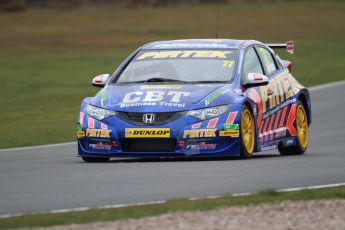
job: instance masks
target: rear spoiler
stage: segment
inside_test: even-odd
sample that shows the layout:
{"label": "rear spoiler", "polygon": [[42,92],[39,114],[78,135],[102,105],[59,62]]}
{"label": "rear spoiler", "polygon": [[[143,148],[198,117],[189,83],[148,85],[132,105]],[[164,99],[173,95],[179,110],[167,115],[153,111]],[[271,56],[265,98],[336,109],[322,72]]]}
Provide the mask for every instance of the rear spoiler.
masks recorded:
{"label": "rear spoiler", "polygon": [[293,54],[294,50],[294,41],[289,41],[287,42],[285,43],[287,44],[281,43],[267,44],[265,44],[269,47],[273,49],[278,48],[285,48],[288,53]]}

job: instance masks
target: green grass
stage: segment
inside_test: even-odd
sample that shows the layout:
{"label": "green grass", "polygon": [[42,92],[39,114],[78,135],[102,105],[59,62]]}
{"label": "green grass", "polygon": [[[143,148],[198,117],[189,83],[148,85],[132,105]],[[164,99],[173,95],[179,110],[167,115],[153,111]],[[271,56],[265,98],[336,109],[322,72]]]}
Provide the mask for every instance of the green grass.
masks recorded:
{"label": "green grass", "polygon": [[[85,97],[94,95],[98,90],[90,85],[92,77],[100,73],[111,73],[122,60],[135,48],[149,41],[185,38],[213,38],[215,33],[216,5],[129,9],[119,8],[91,8],[68,10],[33,10],[17,13],[0,13],[0,99],[1,103],[0,124],[0,148],[15,147],[72,141],[75,140],[75,124],[80,102]],[[287,40],[296,40],[295,56],[283,55],[294,62],[293,72],[302,83],[308,86],[345,79],[343,64],[345,60],[345,24],[345,3],[341,1],[296,1],[292,2],[280,2],[225,5],[221,7],[220,37],[228,38],[255,39],[267,42],[283,42]]]}
{"label": "green grass", "polygon": [[204,199],[192,201],[185,199],[171,200],[166,203],[149,205],[106,209],[94,209],[87,211],[70,212],[66,213],[44,214],[28,215],[16,217],[4,218],[0,219],[0,228],[16,228],[45,227],[57,225],[77,224],[104,221],[109,221],[122,220],[132,218],[139,218],[181,211],[207,210],[244,205],[257,205],[263,203],[273,203],[290,200],[291,201],[329,199],[345,199],[345,186],[311,190],[304,190],[293,192],[278,192],[271,190],[263,191],[253,195],[236,197],[229,196],[213,199]]}

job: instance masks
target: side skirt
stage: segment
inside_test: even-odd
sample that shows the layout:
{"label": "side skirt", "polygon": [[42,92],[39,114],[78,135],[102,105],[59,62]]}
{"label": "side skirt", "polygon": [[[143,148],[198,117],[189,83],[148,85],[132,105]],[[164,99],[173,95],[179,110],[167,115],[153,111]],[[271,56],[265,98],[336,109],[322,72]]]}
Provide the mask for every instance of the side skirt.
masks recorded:
{"label": "side skirt", "polygon": [[279,147],[277,146],[285,147],[293,145],[295,145],[297,140],[296,137],[289,137],[287,138],[281,139],[276,141],[272,141],[268,143],[263,144],[265,145],[258,146],[258,152],[262,151],[266,151],[276,149]]}

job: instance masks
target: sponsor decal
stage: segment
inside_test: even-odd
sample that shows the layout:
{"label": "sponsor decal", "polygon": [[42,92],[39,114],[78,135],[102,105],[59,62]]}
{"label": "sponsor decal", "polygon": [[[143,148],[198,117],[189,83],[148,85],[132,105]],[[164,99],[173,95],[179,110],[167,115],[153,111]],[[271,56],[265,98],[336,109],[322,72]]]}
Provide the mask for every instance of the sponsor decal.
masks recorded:
{"label": "sponsor decal", "polygon": [[204,142],[196,144],[188,144],[186,147],[186,149],[197,150],[214,150],[217,146],[217,144],[210,144],[210,143],[208,144]]}
{"label": "sponsor decal", "polygon": [[296,129],[293,124],[294,124],[294,122],[296,118],[296,109],[297,105],[296,103],[291,106],[287,121],[286,126],[287,129],[291,135],[292,136],[296,136],[297,131],[296,130]]}
{"label": "sponsor decal", "polygon": [[276,132],[275,138],[280,138],[286,136],[286,131],[288,130],[284,127],[280,128],[274,131]]}
{"label": "sponsor decal", "polygon": [[271,110],[263,114],[263,119],[265,119],[269,116],[273,115],[274,114],[278,111],[282,109],[282,108],[287,106],[288,105],[295,103],[298,100],[295,98],[291,98],[293,99],[290,99],[282,103]]}
{"label": "sponsor decal", "polygon": [[283,112],[280,122],[279,127],[283,127],[284,125],[285,118],[287,113],[287,109],[289,108],[286,107],[284,108],[282,114]]}
{"label": "sponsor decal", "polygon": [[225,44],[204,43],[194,43],[181,42],[177,43],[172,43],[174,44],[169,43],[157,44],[152,47],[157,48],[165,49],[169,48],[174,49],[179,48],[181,49],[186,48],[231,48],[229,45]]}
{"label": "sponsor decal", "polygon": [[103,142],[99,142],[101,143],[91,144],[89,144],[89,148],[97,150],[107,150],[109,151],[112,147],[112,145],[108,144],[103,144]]}
{"label": "sponsor decal", "polygon": [[181,140],[178,142],[178,146],[182,148],[185,146],[185,141],[184,140]]}
{"label": "sponsor decal", "polygon": [[80,112],[79,118],[79,122],[82,126],[83,125],[84,117],[84,113],[82,112]]}
{"label": "sponsor decal", "polygon": [[221,111],[217,108],[208,108],[204,109],[205,116],[206,115],[217,116],[221,115]]}
{"label": "sponsor decal", "polygon": [[118,145],[117,141],[112,141],[112,144],[114,147],[118,147]]}
{"label": "sponsor decal", "polygon": [[259,52],[261,55],[265,63],[266,64],[268,65],[272,63],[270,60],[269,52],[268,54],[266,50],[267,49],[262,48],[258,48]]}
{"label": "sponsor decal", "polygon": [[160,102],[159,105],[162,106],[174,107],[178,107],[182,108],[185,107],[185,103],[174,103]]}
{"label": "sponsor decal", "polygon": [[271,116],[270,122],[268,126],[268,130],[269,138],[268,136],[269,140],[272,140],[273,138],[273,130],[272,132],[273,127],[272,127],[274,120],[275,122],[275,116],[277,115],[273,114],[272,118]]}
{"label": "sponsor decal", "polygon": [[87,130],[86,128],[86,136],[89,137],[93,137],[106,138],[110,138],[110,134],[111,130],[99,129],[92,129],[88,128]]}
{"label": "sponsor decal", "polygon": [[202,123],[200,122],[201,123],[197,123],[192,125],[192,129],[199,129]]}
{"label": "sponsor decal", "polygon": [[226,123],[227,124],[232,124],[234,121],[236,117],[237,113],[238,112],[233,112],[229,113],[229,114],[227,118]]}
{"label": "sponsor decal", "polygon": [[[285,136],[287,130],[293,136],[297,133],[293,125],[295,118],[295,104],[297,100],[294,96],[298,93],[302,86],[294,79],[290,73],[285,72],[270,80],[268,85],[258,87],[259,90],[253,89],[247,91],[247,95],[257,103],[257,126],[259,130],[260,137],[260,141],[267,141],[274,138],[279,138]],[[268,90],[270,90],[274,93],[270,96],[268,96]],[[287,129],[280,129],[286,125]]]}
{"label": "sponsor decal", "polygon": [[94,128],[94,119],[92,118],[88,118],[88,128]]}
{"label": "sponsor decal", "polygon": [[270,117],[266,119],[264,124],[263,129],[262,131],[264,135],[262,139],[262,141],[265,141],[265,138],[268,134],[268,130],[267,132],[268,125],[270,121]]}
{"label": "sponsor decal", "polygon": [[181,85],[143,85],[139,88],[142,89],[179,89],[183,86]]}
{"label": "sponsor decal", "polygon": [[235,137],[239,137],[239,130],[222,130],[220,131],[219,132],[219,136],[226,136]]}
{"label": "sponsor decal", "polygon": [[215,128],[218,122],[219,118],[217,117],[218,118],[214,118],[210,120],[209,121],[207,127],[208,128]]}
{"label": "sponsor decal", "polygon": [[286,51],[290,53],[291,54],[293,54],[294,48],[294,41],[288,41],[286,44]]}
{"label": "sponsor decal", "polygon": [[263,76],[260,74],[254,73],[253,76],[255,81],[259,81],[263,80]]}
{"label": "sponsor decal", "polygon": [[85,137],[85,132],[80,130],[79,130],[76,132],[77,138],[81,138]]}
{"label": "sponsor decal", "polygon": [[185,103],[180,103],[180,102],[183,97],[188,97],[190,94],[190,92],[176,91],[139,91],[135,92],[130,92],[126,93],[120,106],[122,108],[126,107],[141,106],[154,106],[161,105],[159,106],[181,107],[185,107]]}
{"label": "sponsor decal", "polygon": [[225,92],[221,90],[217,90],[215,91],[209,95],[207,99],[205,101],[205,106],[207,106],[214,101]]}
{"label": "sponsor decal", "polygon": [[275,144],[271,145],[261,147],[261,151],[263,151],[272,150],[277,148],[277,145]]}
{"label": "sponsor decal", "polygon": [[263,75],[258,73],[249,73],[247,79],[249,81],[261,81],[265,79],[266,79],[268,78]]}
{"label": "sponsor decal", "polygon": [[101,99],[104,101],[106,101],[107,98],[107,94],[106,90],[103,90],[101,93]]}
{"label": "sponsor decal", "polygon": [[[268,85],[260,87],[259,94],[255,89],[250,90],[249,95],[258,105],[259,115],[267,112],[265,111],[270,110],[284,102],[295,94],[298,93],[300,86],[297,81],[293,78],[291,74],[282,74],[273,79],[271,79]],[[273,95],[269,97],[267,93],[268,89],[273,90]],[[287,104],[279,106],[283,107]],[[286,103],[291,103],[290,101]]]}
{"label": "sponsor decal", "polygon": [[77,131],[82,131],[82,125],[79,123],[77,123],[77,128],[76,126]]}
{"label": "sponsor decal", "polygon": [[[292,75],[288,73],[289,74],[282,74],[270,80],[268,85],[262,86],[260,86],[261,99],[262,103],[262,112],[264,113],[268,110],[270,110],[294,96],[298,92],[300,87],[296,80],[292,77]],[[273,91],[273,95],[269,97],[267,92],[269,88],[271,90]],[[281,92],[280,94],[278,93]],[[267,104],[268,101],[268,106]],[[285,106],[280,106],[283,107]]]}
{"label": "sponsor decal", "polygon": [[278,124],[281,113],[281,111],[279,111],[276,116],[274,125],[274,129],[275,131],[278,127]]}
{"label": "sponsor decal", "polygon": [[216,137],[216,133],[217,129],[199,129],[195,130],[184,130],[183,138],[199,138],[212,137]]}
{"label": "sponsor decal", "polygon": [[274,137],[271,135],[275,134],[275,138],[278,139],[276,138],[281,138],[285,136],[286,136],[286,131],[287,131],[286,127],[280,127],[282,128],[278,128],[270,131],[263,132],[259,134],[260,140],[261,141],[266,141],[264,140],[268,141]]}
{"label": "sponsor decal", "polygon": [[108,129],[108,126],[106,124],[102,123],[101,124],[101,129]]}
{"label": "sponsor decal", "polygon": [[224,130],[239,130],[239,124],[224,124]]}
{"label": "sponsor decal", "polygon": [[107,94],[106,90],[104,90],[100,93],[101,97],[101,106],[103,106],[105,101],[107,100]]}
{"label": "sponsor decal", "polygon": [[170,136],[170,128],[126,128],[125,131],[125,137],[128,138],[169,138]]}
{"label": "sponsor decal", "polygon": [[233,53],[231,51],[211,50],[169,50],[167,51],[150,51],[144,52],[139,56],[135,59],[138,60],[161,59],[176,58],[205,58],[224,59],[228,59],[227,54]]}
{"label": "sponsor decal", "polygon": [[[296,129],[294,126],[294,122],[296,118],[296,103],[294,103],[290,106],[286,106],[282,109],[276,113],[271,116],[265,118],[263,122],[263,124],[259,130],[259,134],[261,142],[262,141],[266,141],[275,139],[280,138],[284,136],[286,136],[286,131],[290,131],[289,132],[291,136],[295,136],[296,134]],[[287,108],[290,107],[290,110]]]}
{"label": "sponsor decal", "polygon": [[95,83],[98,83],[99,84],[103,82],[109,75],[107,74],[101,74],[103,75],[99,75],[95,77]]}
{"label": "sponsor decal", "polygon": [[108,142],[111,140],[109,138],[105,138],[93,137],[89,137],[89,141],[98,142]]}
{"label": "sponsor decal", "polygon": [[233,66],[234,62],[234,61],[225,60],[223,63],[223,67],[224,67],[227,68],[225,67],[231,68]]}

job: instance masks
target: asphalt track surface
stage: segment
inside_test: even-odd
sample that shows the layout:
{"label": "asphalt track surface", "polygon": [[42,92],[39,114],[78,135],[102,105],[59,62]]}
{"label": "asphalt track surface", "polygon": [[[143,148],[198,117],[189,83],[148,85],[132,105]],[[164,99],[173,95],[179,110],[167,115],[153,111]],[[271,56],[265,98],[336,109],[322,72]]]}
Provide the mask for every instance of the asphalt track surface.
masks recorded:
{"label": "asphalt track surface", "polygon": [[108,163],[102,163],[88,164],[75,157],[76,153],[76,143],[70,143],[58,145],[0,150],[0,214],[28,213],[64,209],[120,204],[129,204],[177,198],[198,197],[236,193],[254,192],[265,189],[279,189],[345,182],[345,85],[343,81],[326,87],[318,87],[311,90],[313,120],[310,132],[310,144],[307,154],[300,156],[280,156],[277,151],[273,151],[256,154],[254,158],[249,160],[227,159],[204,160],[200,159],[192,160],[163,160],[115,159]]}

